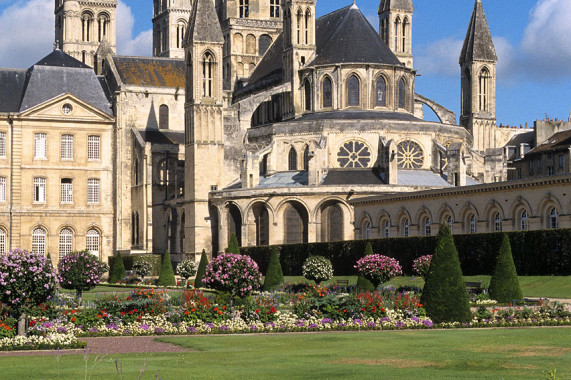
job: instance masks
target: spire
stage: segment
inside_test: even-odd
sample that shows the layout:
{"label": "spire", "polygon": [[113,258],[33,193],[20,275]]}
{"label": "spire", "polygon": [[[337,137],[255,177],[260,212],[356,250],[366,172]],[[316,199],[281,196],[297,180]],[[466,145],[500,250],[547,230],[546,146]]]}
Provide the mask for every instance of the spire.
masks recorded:
{"label": "spire", "polygon": [[463,62],[481,61],[497,62],[498,59],[496,53],[491,35],[481,0],[476,0],[468,29],[460,57],[459,62],[462,66]]}
{"label": "spire", "polygon": [[214,2],[211,0],[194,0],[188,29],[185,39],[187,44],[195,42],[213,42],[224,43],[224,39],[218,17],[214,7]]}
{"label": "spire", "polygon": [[391,10],[402,10],[414,12],[413,0],[381,0],[378,11],[379,14]]}

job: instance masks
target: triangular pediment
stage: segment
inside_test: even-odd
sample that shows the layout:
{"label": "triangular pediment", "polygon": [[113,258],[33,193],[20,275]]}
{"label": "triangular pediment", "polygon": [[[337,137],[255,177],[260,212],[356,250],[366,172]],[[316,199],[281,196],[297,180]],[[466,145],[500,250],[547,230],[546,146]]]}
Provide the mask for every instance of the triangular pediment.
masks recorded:
{"label": "triangular pediment", "polygon": [[114,121],[114,117],[103,112],[78,98],[73,95],[68,93],[49,100],[25,111],[19,114],[20,117],[46,119],[55,119],[63,121],[69,120],[70,121],[107,122]]}

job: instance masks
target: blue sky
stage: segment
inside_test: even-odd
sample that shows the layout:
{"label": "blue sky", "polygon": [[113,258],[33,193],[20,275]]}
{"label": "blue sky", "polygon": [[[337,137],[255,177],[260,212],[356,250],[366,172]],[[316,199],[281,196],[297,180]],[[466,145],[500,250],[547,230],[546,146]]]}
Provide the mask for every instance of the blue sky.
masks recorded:
{"label": "blue sky", "polygon": [[[482,0],[499,58],[497,85],[497,124],[519,125],[546,117],[568,119],[571,107],[571,0]],[[460,87],[458,58],[475,0],[416,0],[413,22],[413,50],[415,61],[415,68],[421,76],[416,79],[416,91],[438,102],[459,114],[460,108]],[[0,67],[28,67],[51,51],[53,43],[53,0],[0,0],[0,52]],[[118,53],[128,55],[151,55],[151,30],[152,0],[120,0],[117,17]],[[357,5],[377,29],[377,0],[357,0]],[[317,11],[318,16],[350,4],[352,0],[317,0]]]}

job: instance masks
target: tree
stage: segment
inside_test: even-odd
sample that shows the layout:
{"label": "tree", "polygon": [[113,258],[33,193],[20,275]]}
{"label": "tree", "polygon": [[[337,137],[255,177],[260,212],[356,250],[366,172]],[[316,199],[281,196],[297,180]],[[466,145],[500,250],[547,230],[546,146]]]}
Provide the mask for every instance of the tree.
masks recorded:
{"label": "tree", "polygon": [[[373,292],[375,289],[375,287],[372,282],[371,282],[367,279],[361,274],[359,273],[357,281],[357,288],[364,291],[369,291]],[[373,251],[372,246],[370,242],[367,242],[365,249],[365,256],[372,255],[373,255]]]}
{"label": "tree", "polygon": [[113,284],[122,281],[124,277],[125,279],[126,273],[126,272],[121,254],[119,251],[115,257],[109,280],[109,283]]}
{"label": "tree", "polygon": [[236,235],[233,233],[232,232],[229,244],[227,250],[226,248],[226,253],[239,254],[240,254],[240,248]]}
{"label": "tree", "polygon": [[58,280],[62,288],[76,290],[76,297],[79,303],[81,302],[82,292],[91,290],[96,287],[99,283],[102,275],[109,270],[108,265],[102,262],[87,250],[73,252],[61,258],[58,264]]}
{"label": "tree", "polygon": [[203,287],[202,279],[204,278],[206,271],[206,269],[209,263],[207,255],[204,249],[203,249],[197,272],[195,279],[194,287],[199,288]]}
{"label": "tree", "polygon": [[177,274],[183,278],[185,283],[183,287],[186,287],[188,283],[188,279],[196,274],[197,270],[196,269],[196,265],[194,260],[187,259],[182,261],[177,265],[177,266],[176,270]]}
{"label": "tree", "polygon": [[222,292],[226,292],[230,293],[232,303],[236,296],[244,297],[253,291],[258,290],[261,285],[262,276],[259,270],[257,263],[248,256],[225,253],[216,257],[208,265],[202,283],[208,287]]}
{"label": "tree", "polygon": [[313,280],[318,285],[323,281],[327,281],[333,277],[333,268],[330,260],[322,256],[309,256],[302,266],[303,274],[304,277],[309,280]]}
{"label": "tree", "polygon": [[153,270],[153,269],[152,265],[147,261],[142,260],[135,262],[132,267],[133,271],[142,279],[147,276],[151,274]]}
{"label": "tree", "polygon": [[442,224],[438,232],[435,250],[428,273],[425,279],[425,284],[421,298],[421,302],[424,306],[429,317],[436,323],[449,322],[463,322],[467,323],[471,320],[471,316],[468,293],[465,286],[458,256],[450,229],[446,224]]}
{"label": "tree", "polygon": [[273,247],[271,252],[262,290],[267,291],[271,290],[272,288],[281,284],[284,282],[283,272],[282,269],[277,248]]}
{"label": "tree", "polygon": [[172,265],[169,252],[167,250],[163,257],[161,269],[157,283],[158,286],[176,286],[176,281],[175,276]]}
{"label": "tree", "polygon": [[358,260],[355,267],[363,277],[364,277],[372,283],[375,289],[381,284],[387,282],[392,278],[402,274],[402,269],[399,263],[396,259],[386,256],[377,254],[373,254],[364,257]]}
{"label": "tree", "polygon": [[504,233],[494,273],[490,281],[489,292],[491,298],[501,303],[510,303],[514,300],[522,300],[523,298],[519,282],[515,265],[513,259],[510,242],[507,234]]}

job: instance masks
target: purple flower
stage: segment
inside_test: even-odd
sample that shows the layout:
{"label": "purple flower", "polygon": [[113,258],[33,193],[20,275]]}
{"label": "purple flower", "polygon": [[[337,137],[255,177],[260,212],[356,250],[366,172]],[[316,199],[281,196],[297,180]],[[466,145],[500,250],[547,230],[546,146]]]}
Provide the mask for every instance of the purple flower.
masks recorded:
{"label": "purple flower", "polygon": [[433,327],[433,322],[429,320],[423,320],[423,322],[422,322],[425,327]]}
{"label": "purple flower", "polygon": [[149,330],[149,326],[146,324],[142,324],[139,326],[139,330],[140,329],[147,331]]}

